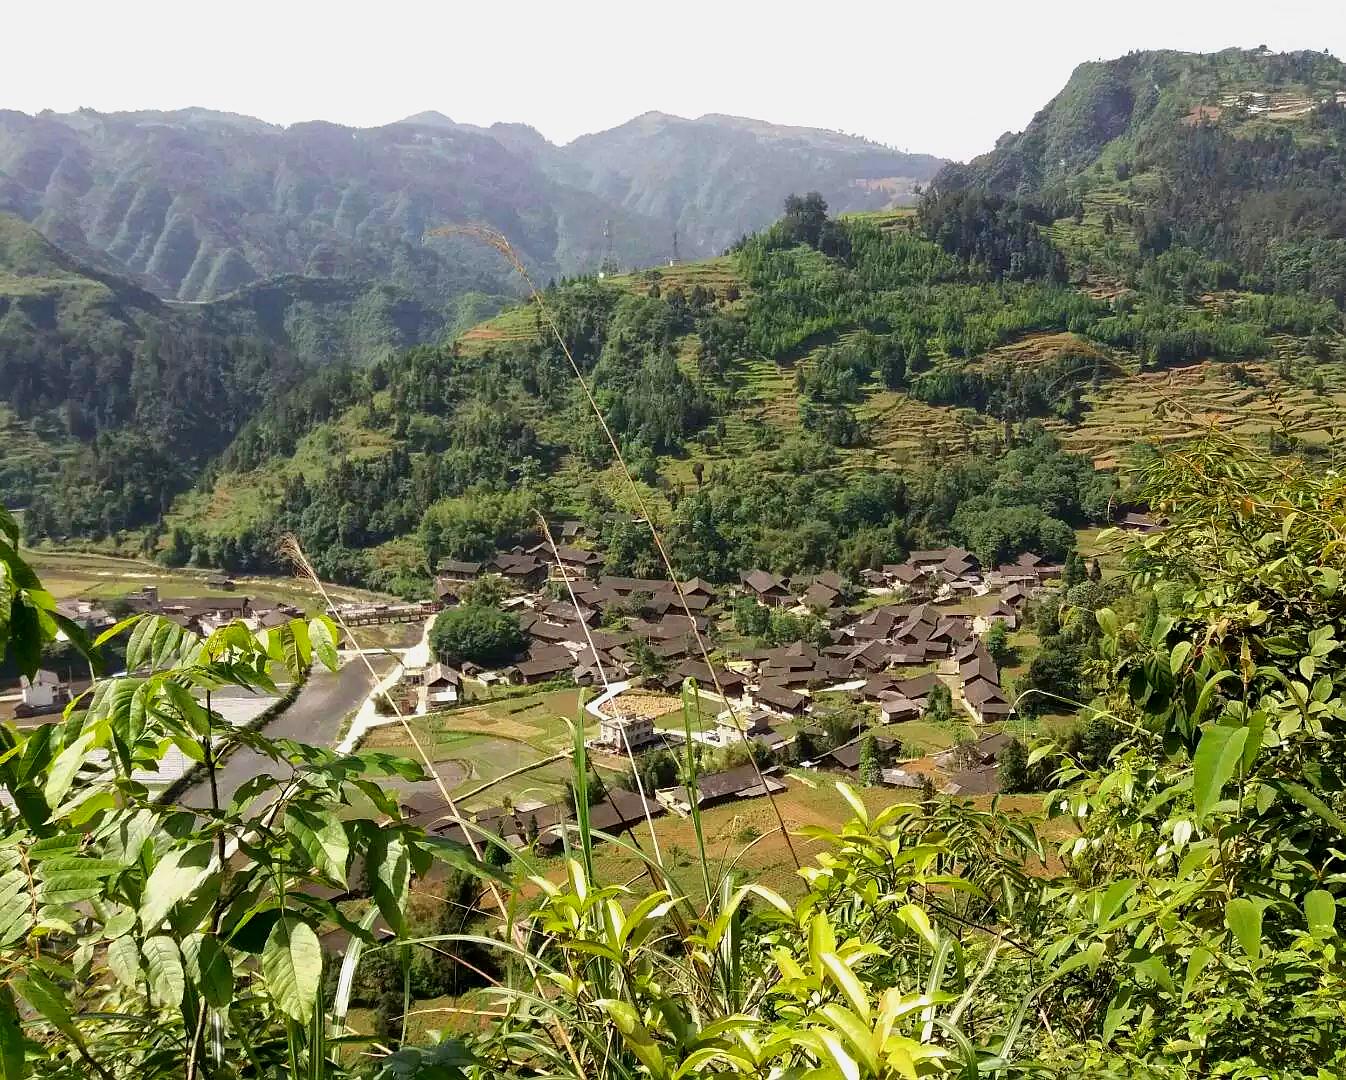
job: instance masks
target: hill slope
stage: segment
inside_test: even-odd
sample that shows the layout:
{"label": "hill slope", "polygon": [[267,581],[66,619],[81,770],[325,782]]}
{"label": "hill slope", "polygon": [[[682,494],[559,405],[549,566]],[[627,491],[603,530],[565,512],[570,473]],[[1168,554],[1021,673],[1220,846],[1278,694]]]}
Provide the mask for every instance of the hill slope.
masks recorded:
{"label": "hill slope", "polygon": [[1201,55],[1164,51],[1135,53],[1110,62],[1081,64],[1065,87],[1021,133],[1003,136],[993,151],[966,164],[946,166],[933,184],[940,191],[978,190],[1038,200],[1060,219],[1094,213],[1093,222],[1123,227],[1119,242],[1128,241],[1143,255],[1161,256],[1172,248],[1190,248],[1234,266],[1245,283],[1260,289],[1305,290],[1346,302],[1346,85],[1346,65],[1323,53],[1274,54],[1261,49]]}
{"label": "hill slope", "polygon": [[928,155],[902,154],[864,140],[820,130],[772,125],[733,116],[707,115],[694,120],[650,112],[616,128],[575,140],[561,151],[587,189],[643,215],[670,223],[678,231],[684,255],[714,255],[745,234],[757,231],[774,220],[786,195],[817,189],[837,212],[880,209],[911,198],[913,186],[931,179],[944,162]]}
{"label": "hill slope", "polygon": [[492,253],[461,241],[424,239],[427,230],[449,222],[484,222],[506,234],[542,279],[596,267],[609,251],[624,265],[647,265],[667,259],[676,227],[688,252],[708,252],[772,218],[788,190],[824,188],[838,210],[882,206],[936,171],[938,159],[906,156],[847,136],[711,117],[695,121],[645,119],[559,148],[517,124],[481,129],[425,113],[381,128],[353,129],[316,121],[282,128],[248,118],[199,110],[177,112],[26,114],[0,111],[0,208],[19,215],[83,260],[135,279],[164,298],[207,300],[282,273],[390,283],[434,305],[468,292],[509,293],[515,288]]}
{"label": "hill slope", "polygon": [[[90,267],[57,248],[33,228],[10,215],[0,214],[0,491],[0,501],[18,506],[61,482],[76,532],[110,532],[157,518],[176,491],[192,482],[201,463],[225,448],[256,408],[307,368],[330,362],[363,365],[423,341],[441,339],[459,321],[473,321],[472,297],[464,297],[460,311],[431,308],[400,289],[331,279],[285,278],[246,288],[215,303],[168,303],[125,279]],[[122,471],[134,474],[135,493],[128,493]],[[132,450],[146,454],[143,468],[135,469]]]}
{"label": "hill slope", "polygon": [[[579,281],[549,292],[547,302],[685,572],[723,580],[751,564],[789,573],[894,560],[905,548],[957,541],[995,559],[1026,548],[1062,551],[1072,528],[1099,520],[1113,497],[1107,473],[1140,442],[1184,439],[1213,422],[1265,447],[1330,456],[1346,415],[1339,312],[1333,305],[1226,290],[1208,298],[1106,299],[1043,274],[1015,279],[928,238],[945,232],[937,203],[914,216],[788,217],[728,257],[603,281]],[[279,532],[296,531],[324,575],[415,593],[436,555],[471,557],[517,535],[537,507],[589,519],[620,574],[655,571],[647,535],[610,511],[635,507],[559,348],[524,306],[470,330],[449,348],[421,349],[358,374],[328,370],[265,408],[169,517],[176,552],[233,568],[267,567]],[[1034,452],[1015,477],[1000,479],[1007,448],[1028,445]],[[1329,343],[1324,356],[1309,352],[1314,333]],[[980,231],[1005,227],[993,216]]]}

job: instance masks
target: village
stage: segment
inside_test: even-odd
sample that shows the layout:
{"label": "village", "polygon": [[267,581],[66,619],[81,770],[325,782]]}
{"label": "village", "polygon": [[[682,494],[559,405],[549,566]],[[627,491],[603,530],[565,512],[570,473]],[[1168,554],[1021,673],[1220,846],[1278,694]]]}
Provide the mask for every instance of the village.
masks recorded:
{"label": "village", "polygon": [[[1014,701],[984,640],[997,624],[1007,633],[1020,629],[1029,601],[1059,584],[1065,568],[1030,553],[991,568],[959,546],[912,551],[904,561],[861,572],[854,580],[832,571],[786,578],[762,569],[744,570],[733,583],[624,577],[603,572],[605,558],[578,521],[555,523],[560,543],[536,542],[477,561],[443,559],[437,566],[432,598],[421,602],[344,604],[328,611],[351,637],[342,643],[352,657],[370,628],[404,623],[408,640],[420,633],[421,646],[395,650],[399,663],[364,701],[364,723],[349,744],[402,715],[422,722],[511,696],[583,687],[590,759],[611,782],[599,786],[589,820],[600,833],[615,834],[660,814],[688,815],[692,796],[682,776],[689,738],[698,745],[695,797],[700,808],[782,791],[798,777],[814,773],[931,795],[978,796],[999,792],[997,758],[1013,739]],[[555,851],[574,812],[571,800],[540,797],[491,799],[490,782],[482,796],[453,812],[432,784],[412,785],[404,793],[404,811],[417,823],[448,838],[466,839],[465,828],[487,829],[512,845]],[[212,595],[164,597],[151,585],[111,603],[78,599],[61,602],[62,613],[93,634],[127,613],[153,613],[203,635],[235,620],[260,631],[305,613],[293,605],[248,598],[223,576],[208,580]],[[496,667],[444,662],[427,646],[435,616],[459,606],[485,581],[517,620],[526,645],[509,663]],[[88,685],[87,673],[42,670],[23,682],[16,717],[42,718],[58,711]],[[768,626],[773,615],[786,615],[806,631],[789,641],[769,645],[741,625]],[[231,724],[253,723],[277,701],[226,703]],[[1120,528],[1146,533],[1158,525],[1144,514],[1125,514]],[[908,732],[927,731],[938,713],[942,745],[931,747]],[[185,759],[152,781],[171,786],[191,769]],[[684,717],[683,697],[695,706],[695,722]],[[678,762],[671,782],[667,762]]]}
{"label": "village", "polygon": [[[602,791],[590,811],[594,828],[613,834],[663,814],[688,815],[692,796],[684,779],[660,784],[643,764],[653,755],[685,761],[688,737],[700,745],[694,795],[700,808],[784,791],[794,777],[814,772],[933,795],[974,796],[998,792],[997,757],[1010,742],[1014,705],[983,638],[996,625],[1015,631],[1030,600],[1059,584],[1065,568],[1028,553],[1009,563],[986,568],[972,552],[956,547],[912,551],[905,561],[865,571],[853,582],[834,572],[788,578],[759,569],[743,570],[736,584],[633,578],[603,573],[604,553],[586,545],[584,525],[566,520],[554,529],[566,542],[515,548],[483,561],[441,560],[434,586],[436,603],[452,609],[483,579],[497,578],[526,638],[526,649],[512,663],[493,669],[434,660],[421,669],[408,667],[395,692],[408,711],[423,717],[466,707],[490,694],[567,685],[589,688],[590,759],[622,780]],[[467,809],[475,827],[495,833],[511,845],[557,850],[574,807],[566,800],[503,799]],[[813,638],[766,647],[739,632],[746,608],[750,623],[783,612],[817,628]],[[405,802],[418,825],[463,840],[465,828],[434,791],[420,790]],[[903,739],[904,727],[919,727],[942,697],[949,745],[933,753],[915,752]],[[1143,533],[1157,526],[1146,514],[1127,514],[1118,526]],[[683,699],[694,704],[697,723],[687,724]],[[877,769],[863,761],[867,752],[878,756]]]}

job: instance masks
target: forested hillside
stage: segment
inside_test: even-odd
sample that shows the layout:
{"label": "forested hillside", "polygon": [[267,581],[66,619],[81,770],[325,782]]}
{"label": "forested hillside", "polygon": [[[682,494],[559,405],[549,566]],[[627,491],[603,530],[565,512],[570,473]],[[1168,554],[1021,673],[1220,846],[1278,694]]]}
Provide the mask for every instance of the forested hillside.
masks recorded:
{"label": "forested hillside", "polygon": [[[949,165],[935,182],[942,192],[981,188],[1001,195],[1027,197],[1051,209],[1051,216],[1082,224],[1079,211],[1108,227],[1111,241],[1092,257],[1096,269],[1155,258],[1178,287],[1207,288],[1236,279],[1252,289],[1302,291],[1346,302],[1346,64],[1324,53],[1227,50],[1210,56],[1162,51],[1135,53],[1111,62],[1081,64],[1064,90],[1020,134],[1003,136],[994,150],[966,165]],[[1066,228],[1058,239],[1077,239],[1078,230]],[[1198,251],[1207,261],[1193,267],[1192,251]]]}
{"label": "forested hillside", "polygon": [[303,371],[331,360],[358,366],[448,333],[459,319],[471,320],[472,298],[464,297],[461,313],[431,308],[395,287],[301,278],[283,279],[246,289],[214,304],[168,304],[126,280],[79,263],[15,217],[0,214],[0,418],[5,432],[0,454],[0,499],[24,506],[38,493],[51,491],[68,529],[79,535],[107,533],[144,524],[164,512],[174,495],[195,480],[200,464],[225,449],[243,422]]}
{"label": "forested hillside", "polygon": [[[1073,529],[1104,521],[1119,501],[1104,460],[1089,451],[1102,423],[1123,427],[1109,396],[1136,397],[1156,379],[1203,372],[1189,397],[1174,384],[1169,399],[1177,413],[1207,395],[1222,412],[1170,420],[1150,414],[1147,435],[1180,440],[1215,418],[1265,447],[1331,454],[1330,433],[1341,422],[1340,311],[1328,300],[1227,290],[1204,301],[1168,294],[1138,277],[1109,298],[1076,286],[1039,213],[991,194],[931,196],[915,216],[832,218],[818,196],[788,200],[785,218],[720,260],[605,281],[581,280],[548,290],[545,299],[630,465],[663,518],[680,571],[722,581],[749,564],[791,573],[840,565],[853,571],[893,561],[910,548],[957,541],[993,562],[1030,550],[1061,558],[1073,548]],[[167,556],[238,568],[270,566],[277,534],[296,531],[325,574],[415,594],[439,556],[474,557],[528,533],[536,509],[582,515],[606,545],[611,572],[646,574],[656,565],[646,532],[612,511],[629,509],[611,453],[558,346],[526,306],[473,329],[448,348],[419,350],[363,371],[330,370],[267,406],[168,519]],[[1125,432],[1106,445],[1112,456],[1141,452]]]}

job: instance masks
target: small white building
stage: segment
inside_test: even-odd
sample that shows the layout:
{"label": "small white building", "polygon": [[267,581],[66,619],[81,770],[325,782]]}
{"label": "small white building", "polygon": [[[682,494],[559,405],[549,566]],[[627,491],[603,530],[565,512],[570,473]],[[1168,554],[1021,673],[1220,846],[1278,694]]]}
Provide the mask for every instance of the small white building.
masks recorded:
{"label": "small white building", "polygon": [[599,743],[624,753],[628,747],[633,751],[657,739],[652,718],[644,716],[625,717],[620,715],[612,716],[604,714],[601,718],[600,724]]}
{"label": "small white building", "polygon": [[462,676],[456,671],[442,664],[435,663],[422,671],[421,684],[426,697],[426,705],[431,708],[455,704],[461,699]]}
{"label": "small white building", "polygon": [[770,721],[774,717],[767,709],[756,708],[750,711],[745,715],[737,717],[730,709],[719,714],[716,719],[716,732],[720,744],[726,745],[771,733]]}
{"label": "small white building", "polygon": [[22,703],[25,707],[36,710],[49,709],[66,700],[67,696],[56,673],[49,670],[39,669],[31,680],[26,676],[21,676]]}

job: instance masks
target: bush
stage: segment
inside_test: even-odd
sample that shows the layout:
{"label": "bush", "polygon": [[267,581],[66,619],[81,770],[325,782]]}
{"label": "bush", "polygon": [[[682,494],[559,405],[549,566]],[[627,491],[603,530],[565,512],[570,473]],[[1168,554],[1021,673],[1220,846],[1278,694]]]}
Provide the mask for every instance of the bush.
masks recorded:
{"label": "bush", "polygon": [[513,660],[523,649],[524,639],[517,616],[495,607],[469,605],[442,611],[436,618],[430,633],[431,649],[439,660],[449,663],[471,662],[486,667],[500,666]]}

